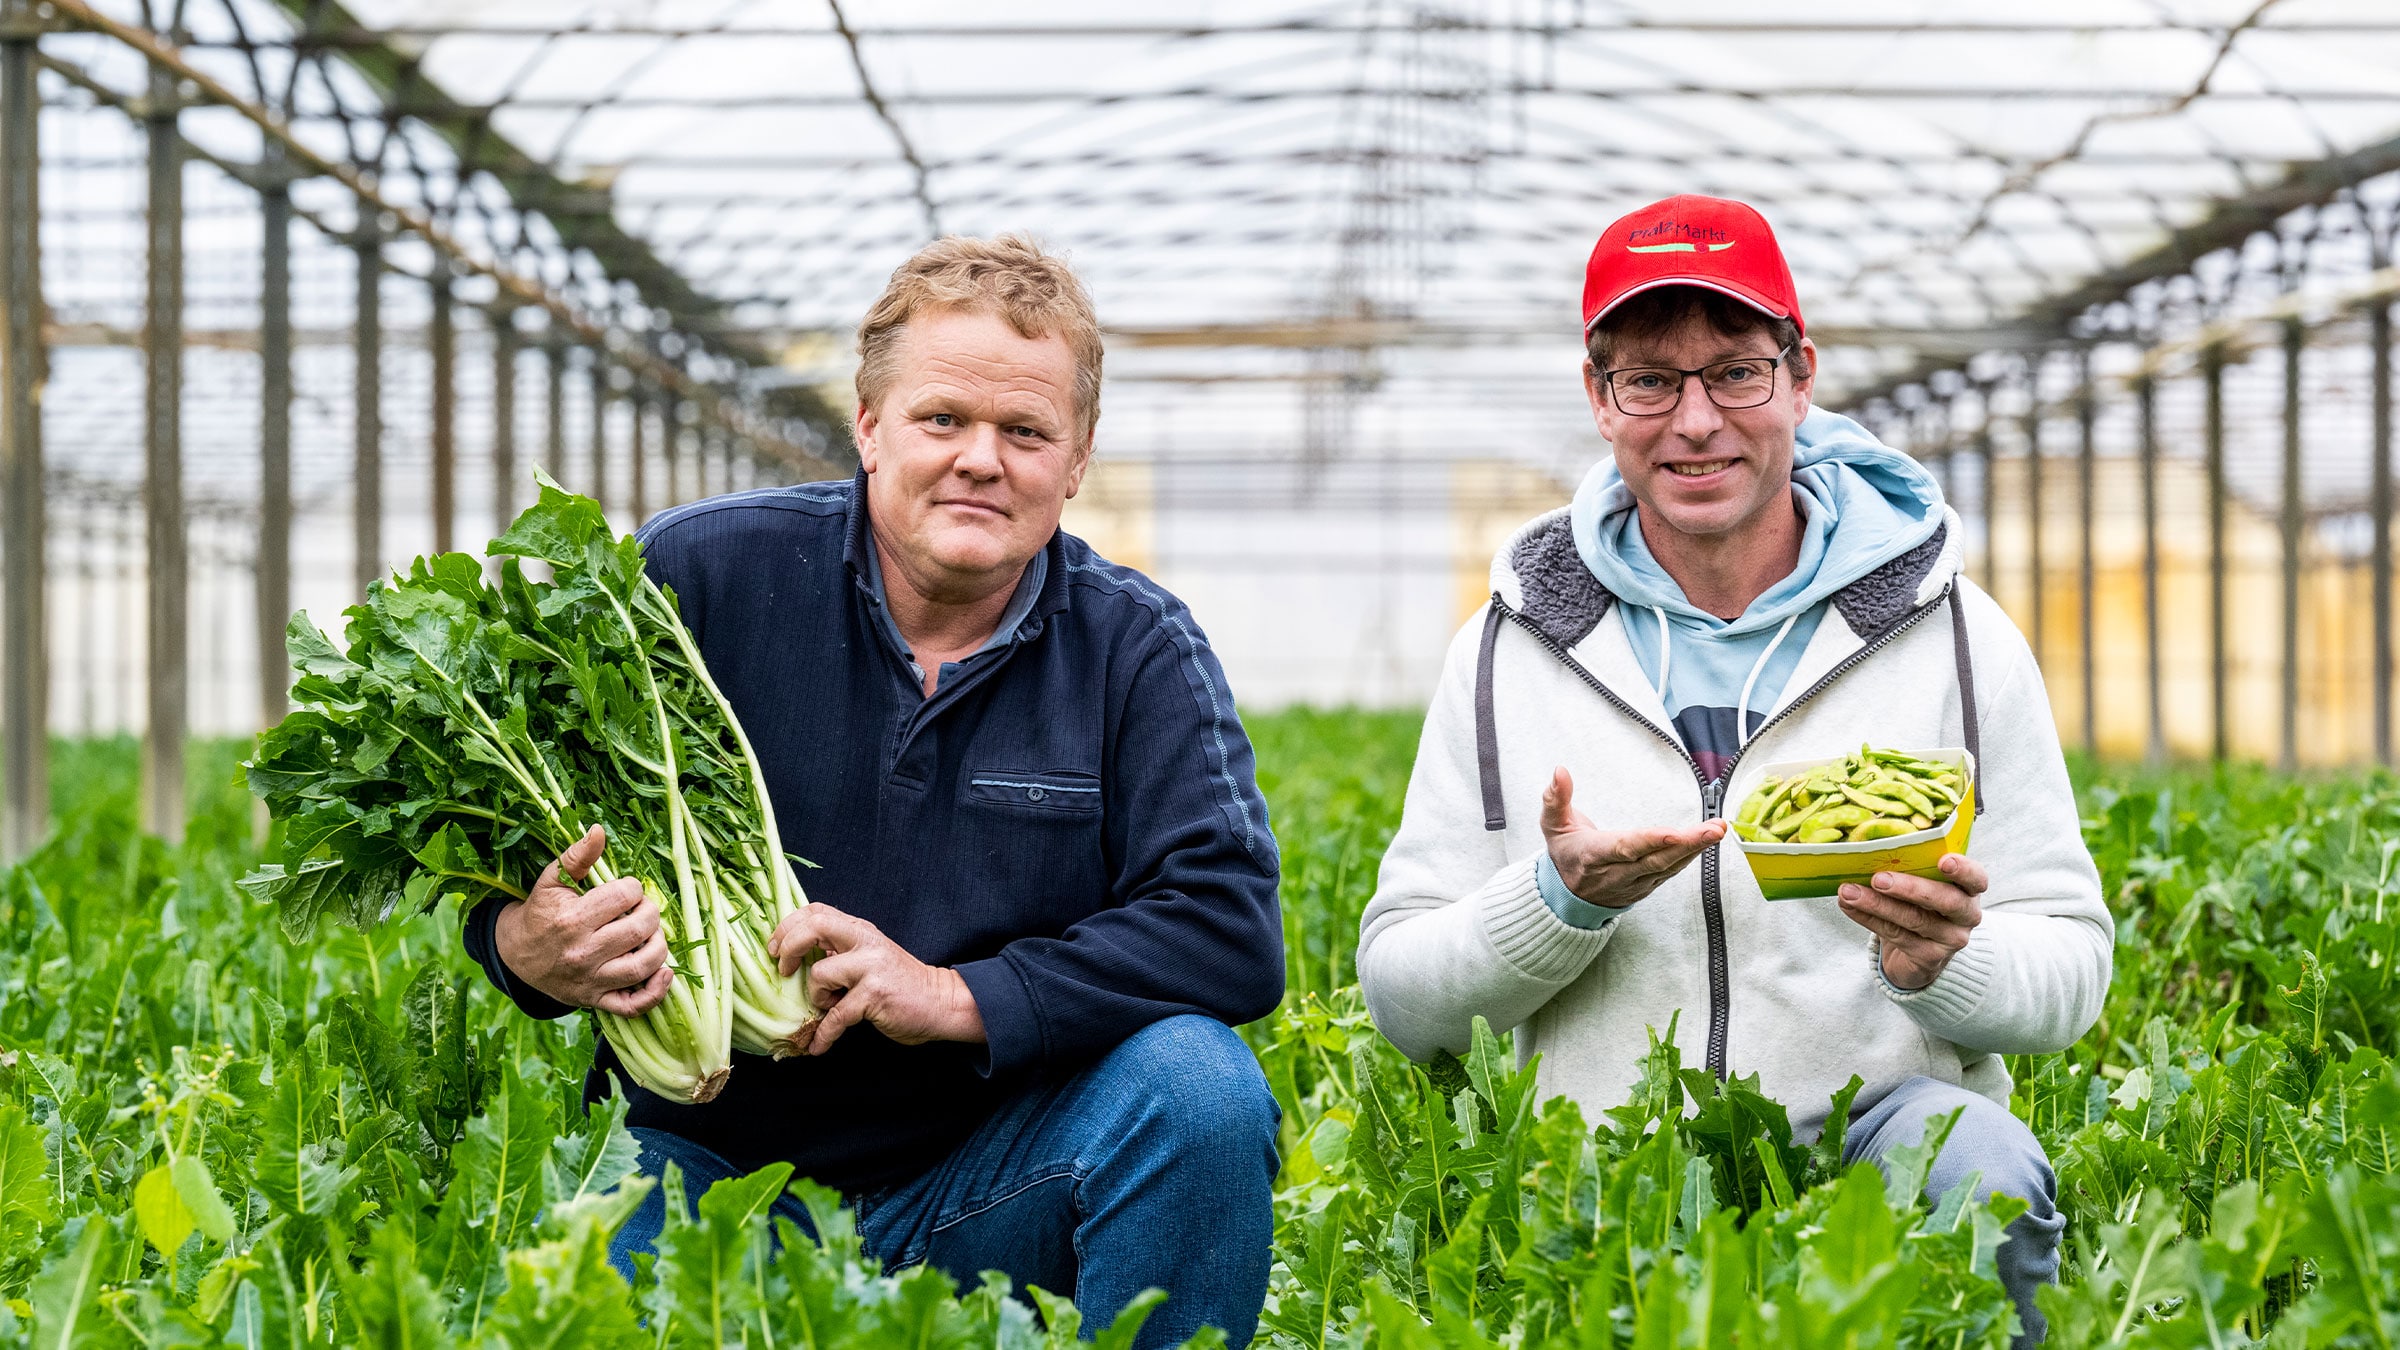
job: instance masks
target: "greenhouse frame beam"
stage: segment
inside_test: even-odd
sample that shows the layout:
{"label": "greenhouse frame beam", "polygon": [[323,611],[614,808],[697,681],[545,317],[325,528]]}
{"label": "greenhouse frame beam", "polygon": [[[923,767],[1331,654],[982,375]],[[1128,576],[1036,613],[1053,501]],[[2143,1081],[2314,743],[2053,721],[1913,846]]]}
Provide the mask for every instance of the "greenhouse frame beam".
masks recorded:
{"label": "greenhouse frame beam", "polygon": [[646,438],[648,405],[644,385],[637,379],[629,391],[627,400],[630,413],[630,480],[629,484],[631,528],[637,529],[648,519],[649,511],[647,473],[648,447]]}
{"label": "greenhouse frame beam", "polygon": [[2283,376],[2281,474],[2279,509],[2281,618],[2280,721],[2280,768],[2287,773],[2295,772],[2299,761],[2299,684],[2302,557],[2305,525],[2302,462],[2302,379],[2306,329],[2297,317],[2283,321]]}
{"label": "greenhouse frame beam", "polygon": [[0,680],[0,770],[5,776],[0,803],[0,862],[25,858],[48,831],[49,803],[45,563],[46,537],[42,403],[48,356],[42,345],[44,306],[41,276],[39,25],[25,0],[0,0],[0,494],[0,525],[5,551],[0,557]]}
{"label": "greenhouse frame beam", "polygon": [[2231,746],[2229,711],[2227,532],[2226,423],[2224,393],[2225,350],[2212,346],[2202,355],[2205,411],[2205,461],[2208,559],[2211,758],[2221,763],[2229,758]]}
{"label": "greenhouse frame beam", "polygon": [[356,587],[361,594],[381,575],[382,408],[380,290],[383,269],[380,236],[366,229],[351,239],[356,255],[356,282],[354,316],[354,347],[353,544]]}
{"label": "greenhouse frame beam", "polygon": [[2046,354],[2038,351],[2028,355],[2024,375],[2028,406],[2021,424],[2025,440],[2025,506],[2028,530],[2027,566],[2030,604],[2031,647],[2037,667],[2043,664],[2046,653],[2046,587],[2045,508],[2047,503],[2043,446],[2044,417],[2041,401],[2041,380]]}
{"label": "greenhouse frame beam", "polygon": [[[261,500],[255,586],[261,726],[275,726],[287,712],[290,672],[283,631],[293,610],[291,603],[291,539],[294,520],[292,465],[293,348],[291,314],[291,198],[288,180],[270,179],[260,184],[262,238],[260,351],[261,355]],[[280,162],[280,155],[270,148],[263,170]]]}
{"label": "greenhouse frame beam", "polygon": [[[415,118],[447,143],[458,157],[461,179],[479,170],[492,176],[519,210],[543,214],[568,249],[589,252],[609,277],[632,284],[646,303],[667,311],[679,328],[713,342],[724,354],[748,366],[773,367],[777,354],[745,341],[739,331],[726,324],[723,308],[655,254],[646,243],[622,229],[608,211],[590,211],[593,188],[560,180],[548,167],[492,127],[489,114],[451,98],[422,75],[419,61],[389,41],[342,48],[341,57],[383,98],[386,111]],[[302,31],[296,41],[306,40],[314,23],[354,29],[357,20],[335,0],[276,0]]]}
{"label": "greenhouse frame beam", "polygon": [[1997,534],[1998,518],[1996,483],[1996,456],[1993,436],[1989,385],[1982,389],[1981,423],[1974,443],[1979,471],[1979,494],[1983,531],[1982,570],[1985,589],[1996,597],[1999,591]]}
{"label": "greenhouse frame beam", "polygon": [[188,726],[188,551],[181,457],[183,270],[183,168],[178,121],[179,92],[172,72],[152,64],[145,125],[149,153],[144,344],[145,388],[143,502],[147,559],[145,675],[146,723],[142,745],[141,821],[144,830],[173,844],[181,841],[184,826],[185,742]]}
{"label": "greenhouse frame beam", "polygon": [[610,451],[608,430],[609,408],[614,392],[611,370],[604,354],[595,352],[585,371],[590,389],[589,404],[592,411],[589,433],[588,458],[590,481],[588,495],[599,505],[604,517],[609,513]]}
{"label": "greenhouse frame beam", "polygon": [[[1684,84],[1635,87],[1562,87],[1517,83],[1440,89],[1396,89],[1366,83],[1266,89],[1203,85],[1131,90],[1023,89],[952,90],[890,94],[885,102],[894,107],[969,108],[1063,105],[1092,107],[1189,101],[1249,105],[1302,102],[1350,102],[1402,94],[1434,103],[1537,97],[1619,103],[1727,95],[1722,88]],[[387,111],[433,125],[456,118],[479,127],[501,112],[687,111],[852,109],[860,101],[858,94],[814,93],[742,94],[665,93],[600,97],[524,96],[486,103],[467,104],[445,96],[403,95],[388,105]],[[1814,84],[1766,87],[1744,92],[1748,99],[1849,99],[1878,102],[2118,103],[2176,98],[2184,91],[2168,88],[2110,87],[2072,90],[1942,85],[1873,86]],[[2287,104],[2296,97],[2322,103],[2400,103],[2400,95],[2388,89],[2211,90],[2210,99],[2223,102]]]}
{"label": "greenhouse frame beam", "polygon": [[2388,298],[2376,300],[2368,313],[2371,347],[2371,428],[2370,507],[2373,516],[2372,573],[2372,642],[2374,745],[2377,762],[2389,768],[2393,762],[2393,558],[2392,515],[2394,504],[2393,478],[2392,303]]}
{"label": "greenhouse frame beam", "polygon": [[684,479],[685,452],[684,439],[684,406],[681,400],[670,396],[662,401],[662,440],[665,456],[667,488],[667,505],[674,507],[701,495],[697,490],[687,494]]}
{"label": "greenhouse frame beam", "polygon": [[545,434],[544,457],[546,469],[554,481],[564,484],[566,449],[565,420],[565,377],[567,349],[561,342],[544,343],[545,407]]}
{"label": "greenhouse frame beam", "polygon": [[[1146,22],[991,25],[894,24],[854,26],[855,36],[867,40],[1135,39],[1186,40],[1233,36],[1497,35],[1551,38],[1617,36],[1628,32],[1779,36],[2051,35],[2076,37],[2107,33],[2152,34],[2163,31],[2216,35],[2221,26],[2140,21],[2000,22],[1937,20],[1885,23],[1852,20],[1802,21],[1685,18],[1632,20],[1610,24],[1539,24],[1446,19],[1416,26],[1307,21],[1211,24]],[[329,49],[456,37],[515,38],[596,37],[638,39],[836,39],[835,28],[767,25],[740,28],[654,24],[544,26],[500,23],[491,25],[415,24],[312,28],[306,42]],[[2275,34],[2342,35],[2390,33],[2400,24],[2325,20],[2277,25],[2253,25],[2246,31]]]}
{"label": "greenhouse frame beam", "polygon": [[[2121,265],[2104,270],[2021,311],[2009,324],[2042,337],[2070,337],[2078,321],[2095,309],[2121,300],[2140,286],[2186,273],[2203,257],[2240,246],[2294,210],[2325,204],[2364,180],[2400,171],[2400,136],[2341,155],[2292,165],[2279,182],[2242,197],[2223,201],[2203,219],[2171,232],[2159,245]],[[1911,367],[1864,385],[1851,395],[1857,403],[1888,395],[1901,387],[1922,384],[1936,372],[1958,364],[1946,353],[1932,353]]]}
{"label": "greenhouse frame beam", "polygon": [[434,552],[439,554],[453,551],[456,510],[456,304],[448,271],[437,261],[429,286],[430,422],[430,500]]}
{"label": "greenhouse frame beam", "polygon": [[2078,553],[2079,605],[2078,624],[2083,749],[2089,754],[2098,754],[2096,643],[2096,523],[2097,399],[2093,374],[2094,354],[2089,344],[2077,352],[2075,410],[2079,438],[2077,450],[2079,549]]}
{"label": "greenhouse frame beam", "polygon": [[[419,237],[458,267],[491,279],[503,295],[547,311],[553,321],[589,345],[614,351],[616,359],[639,367],[657,381],[679,388],[688,383],[679,368],[653,358],[627,335],[614,334],[546,285],[476,256],[421,210],[389,197],[357,167],[329,158],[295,135],[281,118],[192,64],[177,46],[144,29],[112,18],[85,0],[43,0],[62,23],[106,36],[140,55],[156,73],[162,71],[191,90],[196,99],[232,110],[282,146],[296,170],[335,180],[358,201],[361,216],[386,218],[402,231]],[[701,403],[711,416],[728,422],[799,472],[825,478],[840,473],[839,467],[779,434],[750,424],[757,420],[710,390]]]}
{"label": "greenhouse frame beam", "polygon": [[2148,708],[2146,751],[2150,764],[2164,764],[2167,754],[2165,726],[2160,573],[2158,468],[2160,460],[2157,415],[2156,378],[2145,374],[2135,381],[2142,523],[2142,585],[2144,601],[2145,672]]}
{"label": "greenhouse frame beam", "polygon": [[493,310],[489,317],[493,340],[493,392],[492,396],[493,536],[503,534],[513,520],[518,477],[517,425],[518,358],[523,346],[514,321],[514,311],[506,308]]}

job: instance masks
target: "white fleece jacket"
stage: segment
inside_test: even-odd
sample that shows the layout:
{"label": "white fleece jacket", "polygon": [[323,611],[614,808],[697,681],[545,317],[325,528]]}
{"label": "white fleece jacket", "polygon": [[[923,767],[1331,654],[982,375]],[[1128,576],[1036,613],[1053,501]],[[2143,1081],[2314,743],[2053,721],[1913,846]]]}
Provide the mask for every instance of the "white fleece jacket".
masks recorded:
{"label": "white fleece jacket", "polygon": [[[1539,1091],[1573,1098],[1589,1116],[1625,1100],[1650,1031],[1674,1022],[1687,1066],[1703,1064],[1712,1007],[1701,859],[1596,930],[1569,926],[1542,901],[1535,880],[1541,794],[1555,764],[1573,773],[1577,806],[1603,827],[1682,826],[1705,819],[1703,791],[1626,639],[1617,609],[1574,553],[1563,509],[1530,522],[1495,559],[1491,583],[1503,606],[1491,673],[1503,830],[1487,830],[1478,764],[1475,690],[1485,611],[1455,639],[1426,721],[1400,824],[1364,918],[1356,965],[1376,1026],[1410,1057],[1466,1049],[1474,1016],[1514,1031],[1519,1063],[1540,1055]],[[1772,761],[1849,753],[1863,743],[1913,750],[1964,741],[1949,589],[1958,586],[1968,627],[1986,803],[1968,849],[1993,879],[1971,942],[1926,989],[1903,993],[1882,979],[1874,940],[1827,899],[1766,902],[1730,835],[1715,850],[1726,981],[1724,1069],[1758,1076],[1806,1132],[1820,1127],[1832,1093],[1859,1074],[1861,1108],[1915,1074],[1955,1083],[2005,1103],[2011,1083],[2000,1055],[2061,1050],[2097,1019],[2110,975],[2113,929],[2081,831],[2041,676],[2023,639],[1994,601],[1960,575],[1955,515],[1933,541],[1846,589],[1824,618],[1768,723],[1736,763],[1722,801],[1740,803]],[[1829,681],[1825,678],[1880,636],[1887,643]],[[1530,628],[1567,648],[1562,660]]]}

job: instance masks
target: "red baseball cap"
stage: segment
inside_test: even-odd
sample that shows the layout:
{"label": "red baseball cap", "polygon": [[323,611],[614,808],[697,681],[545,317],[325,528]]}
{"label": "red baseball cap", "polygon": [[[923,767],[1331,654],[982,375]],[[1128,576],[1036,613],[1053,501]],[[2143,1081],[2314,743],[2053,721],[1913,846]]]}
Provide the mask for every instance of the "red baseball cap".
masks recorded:
{"label": "red baseball cap", "polygon": [[1588,261],[1582,305],[1585,332],[1628,298],[1662,286],[1691,285],[1721,292],[1776,318],[1787,318],[1805,332],[1792,275],[1768,222],[1755,208],[1737,201],[1698,195],[1680,195],[1640,208],[1610,225],[1601,235]]}

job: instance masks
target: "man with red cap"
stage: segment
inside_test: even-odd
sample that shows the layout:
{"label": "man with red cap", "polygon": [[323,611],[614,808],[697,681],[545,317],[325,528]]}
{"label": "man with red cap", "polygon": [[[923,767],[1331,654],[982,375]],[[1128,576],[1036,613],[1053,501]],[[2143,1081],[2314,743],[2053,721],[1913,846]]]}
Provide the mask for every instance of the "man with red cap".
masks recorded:
{"label": "man with red cap", "polygon": [[[2039,670],[2006,614],[1960,570],[1962,525],[1930,475],[1850,419],[1812,407],[1816,361],[1788,265],[1766,220],[1741,202],[1682,195],[1634,211],[1601,234],[1584,283],[1585,394],[1614,455],[1594,466],[1570,504],[1524,525],[1493,561],[1490,603],[1458,634],[1431,706],[1403,815],[1363,923],[1357,968],[1377,1027],[1412,1057],[1467,1049],[1475,1017],[1513,1029],[1520,1061],[1540,1055],[1540,1088],[1596,1112],[1625,1101],[1653,1028],[1719,1076],[1752,1076],[1811,1133],[1842,1110],[1846,1157],[1873,1160],[1922,1138],[1929,1118],[1956,1116],[1927,1185],[1936,1196],[1964,1182],[2024,1200],[1997,1258],[2027,1346],[2043,1335],[2033,1291],[2055,1277],[2060,1230],[2051,1169],[2038,1141],[2010,1112],[2006,1055],[2062,1050],[2097,1019],[2109,979],[2113,930],[2081,829]],[[1766,902],[1722,819],[1774,762],[1844,755],[1865,744],[1910,751],[1962,745],[1974,758],[1979,794],[1972,855],[1944,856],[1939,880],[1885,872],[1829,898]]]}

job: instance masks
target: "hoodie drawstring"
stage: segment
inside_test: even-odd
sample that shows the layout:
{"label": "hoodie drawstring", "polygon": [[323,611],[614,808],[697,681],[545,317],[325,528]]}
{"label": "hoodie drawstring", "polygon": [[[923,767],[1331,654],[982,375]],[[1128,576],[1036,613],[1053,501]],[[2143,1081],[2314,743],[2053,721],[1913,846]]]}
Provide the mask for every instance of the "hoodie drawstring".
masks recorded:
{"label": "hoodie drawstring", "polygon": [[1754,665],[1745,682],[1736,707],[1738,744],[1745,749],[1753,734],[1749,719],[1749,706],[1753,690],[1768,662],[1796,622],[1802,611],[1794,611],[1781,625]]}
{"label": "hoodie drawstring", "polygon": [[[1768,663],[1803,611],[1795,611],[1784,620],[1753,666],[1742,688],[1736,710],[1739,744],[1746,747],[1752,735],[1749,719],[1749,704],[1756,685]],[[1663,706],[1673,707],[1668,698],[1671,670],[1671,625],[1666,611],[1659,605],[1648,606],[1660,628],[1658,671],[1655,687]]]}
{"label": "hoodie drawstring", "polygon": [[1658,604],[1649,607],[1660,627],[1658,671],[1655,687],[1662,704],[1671,706],[1668,701],[1671,665],[1671,649],[1670,626],[1666,611]]}

